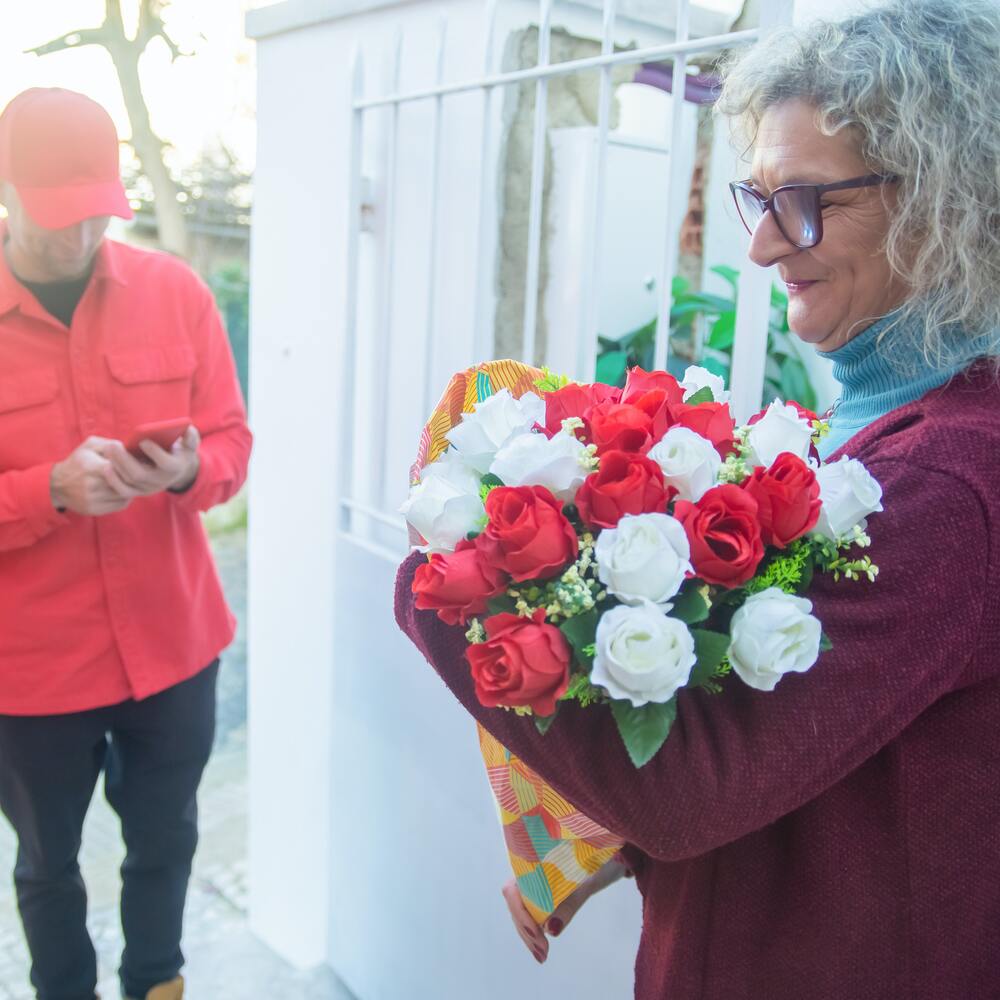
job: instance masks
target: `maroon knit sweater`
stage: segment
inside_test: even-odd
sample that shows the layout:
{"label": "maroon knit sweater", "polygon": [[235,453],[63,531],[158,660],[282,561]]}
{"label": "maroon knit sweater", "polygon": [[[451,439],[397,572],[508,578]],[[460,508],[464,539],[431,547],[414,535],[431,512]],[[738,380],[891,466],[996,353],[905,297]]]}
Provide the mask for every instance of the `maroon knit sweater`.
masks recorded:
{"label": "maroon knit sweater", "polygon": [[983,1000],[1000,997],[1000,390],[984,365],[914,403],[899,408],[866,428],[844,450],[863,461],[884,488],[884,512],[870,518],[871,554],[881,570],[876,584],[816,579],[809,597],[834,645],[805,675],[788,675],[772,693],[760,693],[731,678],[721,695],[682,691],[676,724],[662,750],[640,771],[631,765],[608,712],[566,705],[545,737],[527,719],[477,703],[466,659],[463,631],[414,608],[410,585],[420,555],[411,556],[398,572],[396,620],[471,714],[579,808],[632,844],[645,916],[635,972],[638,1000]]}

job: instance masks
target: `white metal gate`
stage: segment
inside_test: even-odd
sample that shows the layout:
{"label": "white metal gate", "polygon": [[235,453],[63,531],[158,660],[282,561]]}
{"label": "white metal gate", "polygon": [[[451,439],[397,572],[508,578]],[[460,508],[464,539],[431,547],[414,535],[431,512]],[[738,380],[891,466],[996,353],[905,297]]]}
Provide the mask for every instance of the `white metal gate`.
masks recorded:
{"label": "white metal gate", "polygon": [[[550,248],[543,235],[547,94],[568,74],[591,73],[598,106],[589,232],[600,230],[606,168],[616,68],[671,57],[679,84],[688,55],[751,43],[758,32],[691,39],[690,23],[703,34],[704,11],[679,2],[675,40],[664,32],[657,0],[576,0],[360,0],[290,0],[254,11],[247,24],[258,39],[259,100],[252,267],[251,415],[257,439],[251,481],[249,612],[250,895],[252,928],[273,948],[302,965],[328,961],[360,1000],[503,1000],[515,988],[527,1000],[552,994],[592,1000],[629,996],[639,919],[638,900],[631,885],[615,886],[580,914],[541,969],[516,939],[498,892],[509,870],[471,723],[391,620],[394,564],[406,553],[406,536],[395,508],[403,497],[420,427],[451,373],[492,355],[502,97],[513,87],[534,88],[534,121],[524,121],[523,218],[525,297],[522,358],[531,358],[540,328],[536,293]],[[771,275],[749,266],[742,268],[733,370],[737,416],[747,415],[760,397]],[[581,253],[587,336],[596,332],[596,275],[609,272],[599,234]],[[539,65],[502,73],[500,53],[510,36],[537,29]],[[599,54],[561,63],[561,25]],[[675,218],[665,229],[660,296],[676,267]],[[790,18],[791,0],[764,0],[766,27]],[[665,359],[668,302],[660,302],[659,364]],[[663,185],[687,188],[672,156]],[[569,356],[558,366],[576,377],[589,377]],[[637,9],[656,12],[654,28],[634,17]],[[615,38],[625,34],[638,48],[617,52]],[[677,117],[662,136],[676,150]]]}
{"label": "white metal gate", "polygon": [[[441,125],[446,99],[474,92],[482,103],[479,149],[479,209],[476,224],[477,259],[475,301],[465,355],[455,357],[448,373],[493,355],[492,321],[487,306],[493,254],[492,195],[497,152],[493,128],[493,103],[500,88],[534,82],[535,98],[521,360],[536,363],[536,338],[549,81],[556,77],[596,70],[600,72],[597,172],[591,224],[592,250],[581,285],[590,292],[584,307],[588,337],[597,339],[597,280],[602,264],[601,226],[614,67],[673,59],[673,94],[684,94],[688,54],[725,51],[754,42],[762,32],[792,19],[792,0],[764,0],[761,28],[707,37],[689,38],[691,0],[676,0],[676,39],[668,44],[614,51],[617,0],[604,0],[600,56],[554,63],[550,61],[553,0],[538,0],[538,64],[532,68],[503,73],[495,72],[497,0],[486,0],[483,6],[483,68],[481,77],[447,83],[443,78],[443,59],[449,23],[442,17],[437,31],[434,79],[427,86],[403,91],[399,86],[403,38],[396,36],[387,92],[373,96],[365,93],[364,53],[359,45],[353,53],[351,111],[347,298],[342,393],[343,416],[341,442],[345,466],[351,470],[342,501],[342,531],[373,553],[396,562],[402,550],[399,536],[405,531],[387,496],[386,462],[370,458],[385,455],[389,425],[375,409],[389,390],[378,362],[389,355],[394,304],[392,298],[396,240],[395,195],[398,173],[404,160],[397,143],[400,108],[425,101],[433,108],[428,137],[432,178],[428,192],[429,237],[426,266],[427,303],[422,320],[424,352],[419,394],[422,416],[428,416],[447,379],[435,367],[434,336],[440,316],[438,257],[442,230],[434,221],[440,217],[442,160],[450,151],[443,147]],[[757,409],[763,382],[771,278],[767,272],[748,264],[741,272],[731,382],[736,418],[744,419]],[[378,361],[359,368],[359,266],[366,221],[373,210],[381,213],[384,246],[377,286],[383,304],[370,353]],[[676,217],[667,218],[657,321],[655,367],[665,368],[667,358],[671,284],[677,265]],[[363,154],[371,114],[382,108],[389,114],[381,164],[383,197],[380,204],[371,205],[372,180],[363,170]],[[682,141],[680,100],[673,100],[668,148],[678,150]],[[666,184],[671,192],[687,185],[689,179],[680,172],[681,156],[671,156]],[[358,387],[370,387],[364,404]],[[419,428],[416,423],[408,430],[414,441]],[[571,372],[575,377],[588,378],[592,373]]]}

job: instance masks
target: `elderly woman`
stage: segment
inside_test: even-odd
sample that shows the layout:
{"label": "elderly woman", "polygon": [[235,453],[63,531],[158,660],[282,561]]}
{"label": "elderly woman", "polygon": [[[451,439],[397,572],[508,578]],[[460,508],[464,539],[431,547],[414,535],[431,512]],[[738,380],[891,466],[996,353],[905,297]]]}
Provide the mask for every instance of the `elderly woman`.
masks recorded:
{"label": "elderly woman", "polygon": [[746,127],[752,156],[749,178],[732,186],[750,234],[750,258],[776,268],[789,289],[789,325],[799,337],[833,360],[844,390],[833,414],[829,450],[861,459],[883,485],[885,512],[871,522],[872,551],[882,571],[876,588],[842,588],[818,578],[810,595],[834,647],[819,667],[764,694],[736,684],[720,698],[695,690],[679,694],[677,725],[661,751],[640,771],[631,766],[607,713],[567,708],[544,738],[525,719],[478,704],[465,660],[463,632],[413,607],[410,584],[419,556],[403,564],[397,590],[398,620],[469,712],[588,815],[623,836],[645,907],[635,995],[644,1000],[966,1000],[1000,996],[1000,394],[995,359],[1000,345],[1000,11],[995,0],[899,0],[848,20],[770,36],[729,69],[721,106]]}

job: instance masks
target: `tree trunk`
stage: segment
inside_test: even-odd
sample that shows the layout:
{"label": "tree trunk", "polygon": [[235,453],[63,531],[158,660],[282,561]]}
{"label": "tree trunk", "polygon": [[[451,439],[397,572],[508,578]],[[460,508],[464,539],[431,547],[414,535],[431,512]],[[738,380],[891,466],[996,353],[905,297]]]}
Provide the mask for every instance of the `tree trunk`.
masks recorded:
{"label": "tree trunk", "polygon": [[178,189],[168,172],[163,160],[163,143],[152,130],[147,107],[143,97],[138,70],[139,52],[130,47],[108,47],[120,82],[132,132],[131,143],[152,186],[154,194],[154,205],[160,245],[167,251],[186,258],[188,254],[188,233],[181,205],[177,199]]}

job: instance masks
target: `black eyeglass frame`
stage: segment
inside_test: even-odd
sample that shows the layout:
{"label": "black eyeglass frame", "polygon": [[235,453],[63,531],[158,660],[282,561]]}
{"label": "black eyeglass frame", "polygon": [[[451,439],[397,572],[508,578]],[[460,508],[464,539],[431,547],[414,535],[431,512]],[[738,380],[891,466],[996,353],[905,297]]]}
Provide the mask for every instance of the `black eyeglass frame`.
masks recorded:
{"label": "black eyeglass frame", "polygon": [[[833,191],[874,186],[899,181],[897,175],[869,174],[863,176],[826,184],[818,184],[800,183],[783,185],[777,188],[766,198],[753,188],[751,180],[747,180],[730,182],[729,186],[740,218],[748,232],[752,235],[754,231],[748,223],[743,213],[738,192],[742,191],[751,196],[761,207],[761,217],[757,221],[757,225],[769,210],[779,230],[784,238],[798,249],[809,249],[818,245],[823,239],[823,221],[820,197],[825,193]],[[803,242],[792,239],[786,231],[779,213],[775,212],[773,207],[775,197],[785,190],[811,191],[813,195],[812,208],[815,225],[816,239],[810,242]]]}

